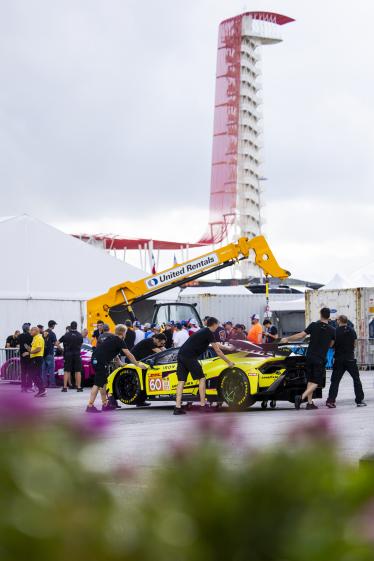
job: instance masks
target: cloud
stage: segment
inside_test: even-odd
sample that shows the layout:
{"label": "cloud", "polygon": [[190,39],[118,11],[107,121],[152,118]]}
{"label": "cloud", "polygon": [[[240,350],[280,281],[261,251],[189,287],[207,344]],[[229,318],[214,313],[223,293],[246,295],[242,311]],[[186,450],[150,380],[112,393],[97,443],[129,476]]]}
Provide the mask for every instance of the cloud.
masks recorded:
{"label": "cloud", "polygon": [[[0,6],[0,70],[3,84],[0,93],[0,163],[1,215],[27,212],[49,222],[77,231],[85,229],[119,231],[131,236],[141,235],[194,241],[205,229],[209,196],[217,33],[219,21],[243,10],[240,0],[191,0],[187,5],[179,0],[140,3],[135,0],[55,0],[13,0]],[[269,235],[285,259],[292,255],[292,269],[318,280],[332,270],[347,269],[370,252],[374,220],[367,213],[372,207],[374,121],[372,106],[374,79],[371,69],[371,24],[374,8],[370,3],[344,4],[337,0],[296,3],[284,0],[281,11],[298,20],[283,29],[284,43],[263,49],[265,150],[264,172],[269,178],[267,189]],[[321,207],[328,210],[331,225],[343,218],[353,236],[329,226],[328,244],[315,229]],[[297,241],[291,241],[289,227],[297,220]],[[259,0],[259,9],[274,9],[274,2]]]}

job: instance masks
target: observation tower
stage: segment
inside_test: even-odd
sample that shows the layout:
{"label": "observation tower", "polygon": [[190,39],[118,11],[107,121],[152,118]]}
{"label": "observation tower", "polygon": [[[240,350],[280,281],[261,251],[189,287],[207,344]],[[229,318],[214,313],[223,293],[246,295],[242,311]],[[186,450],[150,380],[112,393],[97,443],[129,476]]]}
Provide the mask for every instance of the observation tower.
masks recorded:
{"label": "observation tower", "polygon": [[[263,134],[262,113],[261,51],[263,45],[272,45],[281,42],[280,27],[295,20],[286,16],[269,12],[248,12],[224,21],[219,25],[213,145],[210,200],[210,215],[208,228],[200,243],[219,244],[243,236],[251,238],[262,233],[262,214],[263,200],[261,195]],[[246,260],[240,266],[241,277],[259,276],[259,272],[253,263]]]}

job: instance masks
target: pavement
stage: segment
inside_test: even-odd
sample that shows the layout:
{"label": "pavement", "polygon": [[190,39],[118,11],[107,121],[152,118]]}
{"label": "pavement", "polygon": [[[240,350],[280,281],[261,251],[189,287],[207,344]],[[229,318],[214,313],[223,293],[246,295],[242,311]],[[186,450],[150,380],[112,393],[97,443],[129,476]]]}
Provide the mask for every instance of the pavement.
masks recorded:
{"label": "pavement", "polygon": [[[208,413],[211,421],[230,422],[236,435],[228,439],[224,454],[224,460],[233,463],[240,461],[242,450],[248,448],[257,449],[284,442],[292,430],[303,422],[321,416],[329,420],[332,428],[338,437],[338,449],[341,456],[351,462],[357,463],[361,457],[369,452],[374,452],[374,372],[362,372],[361,377],[368,406],[363,408],[357,408],[354,401],[353,384],[350,376],[346,374],[342,380],[336,410],[329,410],[324,405],[328,390],[324,389],[324,399],[315,401],[321,408],[317,411],[295,410],[292,404],[282,403],[275,409],[262,410],[260,404],[256,404],[247,411],[238,413],[223,408],[216,412]],[[174,403],[156,403],[147,408],[138,408],[125,406],[120,410],[102,414],[108,419],[108,429],[105,434],[99,436],[96,444],[89,447],[85,459],[104,470],[126,464],[138,468],[145,474],[158,466],[160,460],[177,441],[193,442],[196,437],[196,414],[192,413],[177,417],[172,415]],[[47,397],[38,400],[38,405],[52,421],[57,412],[77,419],[87,415],[85,411],[90,389],[86,387],[82,394],[72,390],[64,394],[58,389],[49,389]],[[0,389],[3,400],[10,393],[21,391],[18,385],[1,384]],[[30,399],[34,399],[32,394],[28,394]]]}

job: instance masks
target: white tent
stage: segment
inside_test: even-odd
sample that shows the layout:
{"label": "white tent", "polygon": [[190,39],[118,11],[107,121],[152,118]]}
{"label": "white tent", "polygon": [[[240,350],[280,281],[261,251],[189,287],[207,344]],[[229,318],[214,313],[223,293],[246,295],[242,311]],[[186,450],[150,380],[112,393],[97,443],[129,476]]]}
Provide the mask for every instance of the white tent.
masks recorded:
{"label": "white tent", "polygon": [[339,274],[335,274],[333,278],[325,285],[319,290],[324,290],[341,289],[348,288],[350,285],[350,280],[346,278]]}
{"label": "white tent", "polygon": [[84,321],[85,301],[92,297],[105,292],[112,286],[126,280],[137,280],[146,274],[141,270],[106,254],[103,250],[93,247],[38,220],[26,215],[0,219],[0,235],[2,242],[2,263],[0,279],[0,348],[4,343],[4,338],[26,322],[46,324],[50,318],[58,322],[57,333],[63,332],[65,327],[70,321],[75,320],[82,326]]}

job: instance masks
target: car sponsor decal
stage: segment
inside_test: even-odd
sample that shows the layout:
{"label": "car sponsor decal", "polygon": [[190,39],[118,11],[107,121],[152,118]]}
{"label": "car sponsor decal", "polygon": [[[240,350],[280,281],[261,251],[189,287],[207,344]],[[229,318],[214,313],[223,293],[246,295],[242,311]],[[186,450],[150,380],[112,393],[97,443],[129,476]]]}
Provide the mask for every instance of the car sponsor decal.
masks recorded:
{"label": "car sponsor decal", "polygon": [[148,388],[150,393],[162,391],[163,387],[162,379],[161,376],[153,376],[148,379]]}

